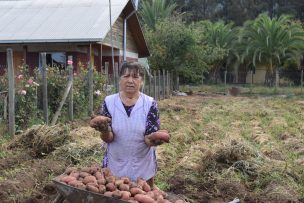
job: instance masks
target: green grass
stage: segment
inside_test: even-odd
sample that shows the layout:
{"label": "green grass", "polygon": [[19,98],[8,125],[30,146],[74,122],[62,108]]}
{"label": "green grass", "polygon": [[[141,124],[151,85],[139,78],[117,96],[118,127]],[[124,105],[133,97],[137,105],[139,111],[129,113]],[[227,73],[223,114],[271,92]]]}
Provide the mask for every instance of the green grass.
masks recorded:
{"label": "green grass", "polygon": [[[273,96],[265,97],[202,97],[193,98],[181,97],[176,97],[172,100],[165,100],[160,102],[160,107],[167,110],[160,112],[163,129],[169,128],[172,136],[172,144],[161,146],[161,160],[165,159],[165,165],[161,165],[157,178],[157,183],[163,188],[175,187],[167,183],[179,174],[192,185],[185,185],[185,191],[190,191],[194,188],[199,188],[211,181],[225,180],[246,185],[248,192],[252,191],[255,196],[263,195],[265,189],[273,186],[279,189],[273,191],[284,195],[286,191],[292,191],[300,198],[304,197],[303,187],[304,178],[302,166],[297,166],[296,161],[304,158],[304,155],[298,155],[290,147],[282,137],[285,133],[290,136],[285,139],[293,138],[300,142],[304,140],[303,127],[304,119],[303,114],[304,110],[302,97],[297,96],[287,97]],[[217,156],[226,154],[233,153],[233,150],[242,150],[234,154],[238,160],[245,164],[244,168],[235,170],[234,159],[229,160],[228,164],[224,164],[216,160]],[[262,87],[253,87],[252,92],[268,95],[273,94],[275,90]],[[266,148],[270,153],[275,150],[281,154],[286,161],[281,161],[264,153]],[[224,87],[213,87],[208,86],[200,89],[202,91],[216,92],[225,91]],[[277,89],[275,93],[280,94],[291,92],[296,93],[300,90],[286,87]],[[234,140],[239,144],[243,143],[244,149],[234,149],[235,145],[230,145],[230,140]],[[185,111],[176,112],[169,105],[179,105],[184,107]],[[248,175],[252,163],[256,168],[256,176]],[[243,157],[239,153],[250,153],[256,154]],[[195,112],[188,110],[193,106],[197,108]],[[192,168],[184,165],[184,163],[193,164]],[[259,143],[267,137],[268,141]],[[174,119],[177,115],[180,119]],[[291,175],[297,174],[295,178]]]}
{"label": "green grass", "polygon": [[301,87],[283,86],[277,88],[273,87],[269,87],[261,85],[254,85],[250,86],[249,84],[228,84],[226,85],[211,85],[191,86],[187,85],[183,86],[180,86],[180,91],[182,91],[187,92],[191,90],[195,92],[219,93],[227,93],[230,88],[234,87],[238,87],[242,89],[241,93],[244,95],[248,96],[253,95],[272,96],[277,95],[285,95],[289,98],[296,96],[300,96],[303,97],[304,95],[304,87],[302,90]]}

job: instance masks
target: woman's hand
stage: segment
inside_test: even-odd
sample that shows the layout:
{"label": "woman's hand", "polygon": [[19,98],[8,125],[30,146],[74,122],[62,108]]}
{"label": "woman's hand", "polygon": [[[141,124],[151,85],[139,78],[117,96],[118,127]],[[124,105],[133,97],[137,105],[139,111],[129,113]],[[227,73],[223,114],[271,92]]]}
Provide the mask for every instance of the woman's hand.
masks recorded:
{"label": "woman's hand", "polygon": [[90,127],[91,127],[97,130],[98,131],[102,132],[102,133],[110,131],[109,130],[109,122],[111,122],[111,119],[107,117],[103,116],[92,116],[92,118],[90,122]]}
{"label": "woman's hand", "polygon": [[159,130],[159,131],[149,134],[151,135],[146,135],[145,138],[145,143],[149,146],[157,146],[162,144],[166,142],[167,143],[168,143],[170,139],[170,135],[167,130]]}

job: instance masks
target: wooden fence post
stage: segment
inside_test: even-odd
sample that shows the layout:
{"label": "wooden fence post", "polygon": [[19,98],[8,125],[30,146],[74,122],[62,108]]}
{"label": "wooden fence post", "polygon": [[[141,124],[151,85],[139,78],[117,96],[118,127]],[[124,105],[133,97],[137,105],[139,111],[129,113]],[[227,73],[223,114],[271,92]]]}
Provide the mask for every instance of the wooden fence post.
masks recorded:
{"label": "wooden fence post", "polygon": [[225,70],[224,73],[224,84],[226,87],[227,81],[227,70]]}
{"label": "wooden fence post", "polygon": [[161,100],[161,77],[160,70],[158,70],[158,99]]}
{"label": "wooden fence post", "polygon": [[163,77],[162,86],[162,94],[163,92],[162,97],[164,100],[166,96],[166,88],[165,90],[166,85],[165,74],[165,70],[162,70],[162,77],[163,75],[162,79]]}
{"label": "wooden fence post", "polygon": [[301,73],[301,94],[303,91],[303,79],[304,75],[303,77],[304,68],[302,66]]}
{"label": "wooden fence post", "polygon": [[72,86],[73,81],[71,80],[69,80],[65,91],[63,95],[63,97],[55,114],[54,115],[54,116],[51,122],[51,125],[55,125],[57,121],[62,108],[64,103],[65,103],[66,100]]}
{"label": "wooden fence post", "polygon": [[41,53],[42,65],[42,83],[43,99],[43,105],[44,119],[47,126],[49,124],[48,115],[48,105],[47,88],[47,70],[46,57],[46,53],[44,52],[45,53]]}
{"label": "wooden fence post", "polygon": [[89,80],[88,82],[89,86],[89,115],[91,116],[93,113],[93,107],[94,109],[93,104],[93,67],[92,56],[91,58],[92,54],[92,46],[90,43],[89,52],[90,59],[89,64],[89,73],[88,71],[89,77],[88,76]]}
{"label": "wooden fence post", "polygon": [[4,98],[4,106],[3,119],[6,120],[7,120],[7,101],[8,97],[7,94]]}
{"label": "wooden fence post", "polygon": [[277,68],[276,67],[275,74],[275,87],[278,88],[279,86],[279,72]]}
{"label": "wooden fence post", "polygon": [[169,75],[169,71],[166,71],[167,75],[166,73],[167,80],[166,78],[167,84],[166,88],[167,90],[167,98],[170,98],[170,82],[169,77],[170,79]]}
{"label": "wooden fence post", "polygon": [[179,91],[179,75],[177,73],[177,91]]}
{"label": "wooden fence post", "polygon": [[171,86],[170,89],[171,87],[171,92],[175,91],[174,90],[174,75],[172,72],[170,75],[170,79],[171,83],[170,81]]}
{"label": "wooden fence post", "polygon": [[153,73],[153,96],[155,100],[157,100],[156,87],[156,74],[154,70]]}
{"label": "wooden fence post", "polygon": [[68,56],[68,65],[67,69],[68,69],[69,76],[68,80],[71,81],[72,81],[72,85],[70,90],[69,93],[69,103],[68,108],[69,116],[69,120],[73,120],[73,60],[72,56]]}
{"label": "wooden fence post", "polygon": [[15,79],[14,75],[13,58],[13,50],[10,48],[8,48],[7,51],[7,58],[8,76],[9,90],[8,94],[9,102],[9,135],[12,137],[14,137],[15,133]]}
{"label": "wooden fence post", "polygon": [[109,93],[108,91],[109,79],[109,62],[105,62],[105,73],[106,77],[105,88],[106,95],[110,94]]}
{"label": "wooden fence post", "polygon": [[116,61],[114,64],[115,79],[115,86],[116,92],[119,92],[119,85],[118,82],[119,84],[118,79],[119,81],[118,77],[119,78],[118,74],[119,70],[117,69],[119,69],[118,64]]}
{"label": "wooden fence post", "polygon": [[151,75],[149,75],[148,80],[148,90],[149,96],[152,96],[151,88],[152,78],[151,80]]}
{"label": "wooden fence post", "polygon": [[144,72],[143,80],[143,84],[141,88],[141,92],[145,94],[146,94],[146,89],[145,91],[146,85],[146,73]]}

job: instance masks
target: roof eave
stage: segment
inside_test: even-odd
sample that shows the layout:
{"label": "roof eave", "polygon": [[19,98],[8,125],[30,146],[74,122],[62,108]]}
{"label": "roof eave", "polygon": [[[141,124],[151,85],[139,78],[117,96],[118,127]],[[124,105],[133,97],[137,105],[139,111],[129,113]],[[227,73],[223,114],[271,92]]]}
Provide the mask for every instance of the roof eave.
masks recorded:
{"label": "roof eave", "polygon": [[104,40],[101,38],[83,38],[79,39],[34,39],[29,40],[25,39],[15,40],[0,40],[0,44],[17,44],[38,43],[69,43],[86,42],[101,42]]}

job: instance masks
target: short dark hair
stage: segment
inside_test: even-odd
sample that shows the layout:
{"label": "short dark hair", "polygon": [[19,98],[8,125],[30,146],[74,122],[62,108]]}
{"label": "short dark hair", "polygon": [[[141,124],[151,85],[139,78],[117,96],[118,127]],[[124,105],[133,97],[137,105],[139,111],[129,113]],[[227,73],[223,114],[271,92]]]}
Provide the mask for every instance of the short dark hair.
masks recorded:
{"label": "short dark hair", "polygon": [[142,77],[144,77],[144,70],[141,64],[137,62],[125,62],[121,65],[120,69],[119,76],[120,77],[128,70],[136,74],[138,74]]}

